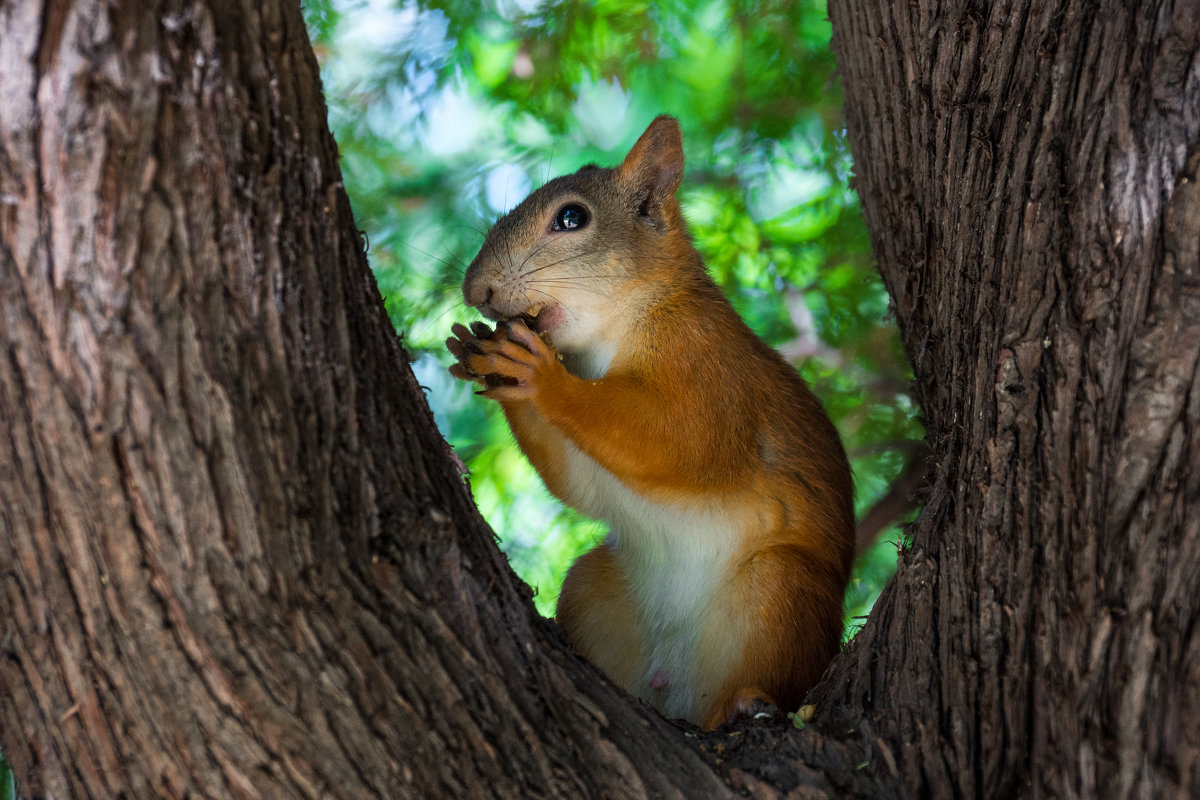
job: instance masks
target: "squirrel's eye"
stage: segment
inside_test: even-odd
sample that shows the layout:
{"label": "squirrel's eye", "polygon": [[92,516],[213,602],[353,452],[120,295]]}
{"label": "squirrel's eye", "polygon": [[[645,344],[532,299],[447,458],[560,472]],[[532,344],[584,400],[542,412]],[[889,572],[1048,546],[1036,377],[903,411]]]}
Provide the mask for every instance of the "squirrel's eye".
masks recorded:
{"label": "squirrel's eye", "polygon": [[586,208],[578,204],[569,204],[559,210],[553,222],[553,230],[558,231],[571,231],[583,228],[589,222],[589,214]]}

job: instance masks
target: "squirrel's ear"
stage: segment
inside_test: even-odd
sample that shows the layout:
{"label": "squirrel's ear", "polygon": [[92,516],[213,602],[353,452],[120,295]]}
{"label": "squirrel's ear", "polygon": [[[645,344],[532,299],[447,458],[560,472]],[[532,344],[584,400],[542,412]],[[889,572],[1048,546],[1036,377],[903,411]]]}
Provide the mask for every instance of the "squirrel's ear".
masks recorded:
{"label": "squirrel's ear", "polygon": [[634,145],[617,171],[617,179],[628,188],[637,201],[639,215],[649,217],[660,225],[665,221],[663,207],[672,197],[682,181],[684,160],[680,127],[676,119],[663,114],[655,119]]}

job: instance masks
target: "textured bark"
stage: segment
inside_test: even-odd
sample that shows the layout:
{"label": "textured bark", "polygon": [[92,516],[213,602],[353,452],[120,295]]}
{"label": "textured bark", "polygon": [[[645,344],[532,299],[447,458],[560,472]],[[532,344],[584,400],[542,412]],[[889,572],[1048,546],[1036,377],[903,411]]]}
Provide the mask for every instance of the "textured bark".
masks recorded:
{"label": "textured bark", "polygon": [[0,744],[27,796],[88,797],[706,797],[728,791],[674,728],[623,698],[565,650],[551,626],[539,620],[476,513],[382,309],[342,190],[311,49],[295,3],[74,4],[0,3],[0,638]]}
{"label": "textured bark", "polygon": [[931,493],[894,582],[823,690],[822,707],[841,708],[849,725],[860,711],[891,750],[911,794],[944,797],[1197,797],[1200,789],[1200,468],[1200,2],[964,2],[841,0],[829,4],[863,209],[914,369],[934,464]]}

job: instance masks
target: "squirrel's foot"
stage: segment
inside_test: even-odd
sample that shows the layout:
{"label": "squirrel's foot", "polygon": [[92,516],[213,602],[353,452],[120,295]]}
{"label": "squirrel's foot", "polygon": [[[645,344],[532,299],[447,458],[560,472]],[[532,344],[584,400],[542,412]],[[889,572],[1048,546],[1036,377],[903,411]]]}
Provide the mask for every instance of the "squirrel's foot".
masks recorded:
{"label": "squirrel's foot", "polygon": [[703,728],[710,731],[723,724],[732,723],[742,718],[751,718],[766,711],[768,706],[775,705],[775,701],[767,693],[756,687],[743,687],[727,700],[714,706],[704,721]]}

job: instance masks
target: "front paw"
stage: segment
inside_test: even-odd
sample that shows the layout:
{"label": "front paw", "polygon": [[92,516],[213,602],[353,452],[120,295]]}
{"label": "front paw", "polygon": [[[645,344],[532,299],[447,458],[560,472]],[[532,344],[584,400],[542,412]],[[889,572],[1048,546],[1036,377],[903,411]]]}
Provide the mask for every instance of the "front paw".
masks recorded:
{"label": "front paw", "polygon": [[452,325],[453,336],[446,340],[446,347],[458,361],[448,369],[454,377],[488,386],[491,377],[490,385],[499,385],[499,376],[475,373],[467,366],[467,359],[483,351],[479,342],[485,341],[498,340],[504,336],[501,331],[493,329],[484,322],[472,322],[470,328],[461,324]]}
{"label": "front paw", "polygon": [[451,328],[454,336],[447,340],[447,347],[459,361],[449,369],[451,374],[461,379],[475,381],[486,388],[477,394],[503,401],[532,400],[565,370],[560,363],[553,348],[521,322],[500,322],[494,331],[486,324],[476,322],[469,328],[458,323]]}

